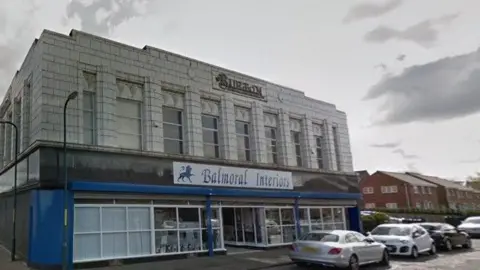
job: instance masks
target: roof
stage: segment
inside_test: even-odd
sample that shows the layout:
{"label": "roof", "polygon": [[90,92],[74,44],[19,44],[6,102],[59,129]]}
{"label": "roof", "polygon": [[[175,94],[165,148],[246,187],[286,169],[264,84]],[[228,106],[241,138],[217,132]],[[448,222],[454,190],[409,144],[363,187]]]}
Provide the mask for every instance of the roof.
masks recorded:
{"label": "roof", "polygon": [[378,227],[405,227],[410,228],[416,225],[419,225],[415,223],[382,223],[384,224],[379,224]]}
{"label": "roof", "polygon": [[423,186],[436,187],[437,185],[431,183],[420,179],[416,177],[403,173],[389,172],[383,171],[379,171],[379,172],[387,175],[397,179],[411,185],[418,186]]}
{"label": "roof", "polygon": [[472,188],[468,187],[466,187],[456,182],[441,178],[433,176],[424,175],[417,173],[408,172],[407,174],[429,182],[437,185],[452,189],[462,190],[465,191],[478,192],[478,191]]}

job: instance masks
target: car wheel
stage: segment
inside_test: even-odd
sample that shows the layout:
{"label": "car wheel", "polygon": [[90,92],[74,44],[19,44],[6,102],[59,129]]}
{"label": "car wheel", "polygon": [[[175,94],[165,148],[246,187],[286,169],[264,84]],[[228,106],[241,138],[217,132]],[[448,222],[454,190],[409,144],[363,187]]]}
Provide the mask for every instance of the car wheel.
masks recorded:
{"label": "car wheel", "polygon": [[414,259],[418,258],[419,256],[417,247],[413,246],[415,247],[412,247],[411,253],[411,257]]}
{"label": "car wheel", "polygon": [[380,261],[380,265],[383,266],[390,266],[389,259],[389,252],[388,254],[387,250],[384,250],[383,252],[382,261]]}
{"label": "car wheel", "polygon": [[466,241],[462,246],[463,248],[470,249],[472,247],[472,243],[471,238],[467,238]]}
{"label": "car wheel", "polygon": [[359,270],[359,263],[358,258],[354,255],[352,255],[349,260],[349,265],[347,269],[350,270]]}
{"label": "car wheel", "polygon": [[445,241],[444,239],[444,244],[445,248],[447,251],[451,251],[453,248],[451,240],[447,239]]}
{"label": "car wheel", "polygon": [[429,251],[430,256],[431,255],[435,255],[437,253],[436,251],[436,247],[434,243],[433,244],[432,242],[431,247]]}

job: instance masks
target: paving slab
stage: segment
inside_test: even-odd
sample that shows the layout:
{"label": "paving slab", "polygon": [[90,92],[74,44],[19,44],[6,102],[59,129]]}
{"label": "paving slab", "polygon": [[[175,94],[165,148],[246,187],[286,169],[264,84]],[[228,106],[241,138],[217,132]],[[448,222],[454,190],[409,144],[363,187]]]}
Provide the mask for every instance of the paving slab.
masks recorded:
{"label": "paving slab", "polygon": [[26,266],[26,264],[22,261],[16,261],[12,262],[10,257],[11,255],[9,251],[7,250],[2,246],[0,246],[0,270],[29,270],[30,268]]}

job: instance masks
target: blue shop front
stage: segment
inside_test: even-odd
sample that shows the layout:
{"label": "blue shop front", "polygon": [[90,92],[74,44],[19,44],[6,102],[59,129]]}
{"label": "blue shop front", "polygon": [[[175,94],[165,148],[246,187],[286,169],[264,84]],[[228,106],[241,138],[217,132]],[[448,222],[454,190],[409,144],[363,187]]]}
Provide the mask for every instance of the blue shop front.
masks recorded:
{"label": "blue shop front", "polygon": [[36,181],[25,181],[22,193],[27,199],[25,211],[28,207],[26,241],[26,250],[22,251],[29,265],[44,268],[57,268],[62,262],[63,199],[68,199],[68,263],[77,267],[100,266],[115,260],[152,260],[195,255],[214,256],[227,253],[231,246],[267,248],[291,244],[299,235],[312,230],[348,229],[360,231],[359,209],[356,202],[361,199],[357,178],[354,174],[305,171],[292,171],[262,167],[252,164],[251,168],[233,164],[209,163],[199,160],[177,160],[70,149],[68,168],[69,178],[68,192],[64,194],[59,184],[61,178],[61,148],[41,148],[39,155],[41,159]]}

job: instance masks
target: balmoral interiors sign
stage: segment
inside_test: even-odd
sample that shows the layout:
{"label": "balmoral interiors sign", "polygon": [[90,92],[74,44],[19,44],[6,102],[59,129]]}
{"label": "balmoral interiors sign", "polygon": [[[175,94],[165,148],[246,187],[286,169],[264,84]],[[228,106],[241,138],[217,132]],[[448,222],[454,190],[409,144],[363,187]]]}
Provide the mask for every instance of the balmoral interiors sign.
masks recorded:
{"label": "balmoral interiors sign", "polygon": [[264,98],[264,90],[262,86],[258,84],[253,84],[249,83],[243,79],[241,80],[232,76],[227,75],[226,73],[220,72],[213,72],[213,87],[216,89],[234,92],[250,96],[257,98]]}
{"label": "balmoral interiors sign", "polygon": [[212,165],[192,163],[173,162],[173,169],[174,183],[177,184],[216,187],[247,188],[266,189],[289,190],[293,190],[292,172],[266,170]]}

